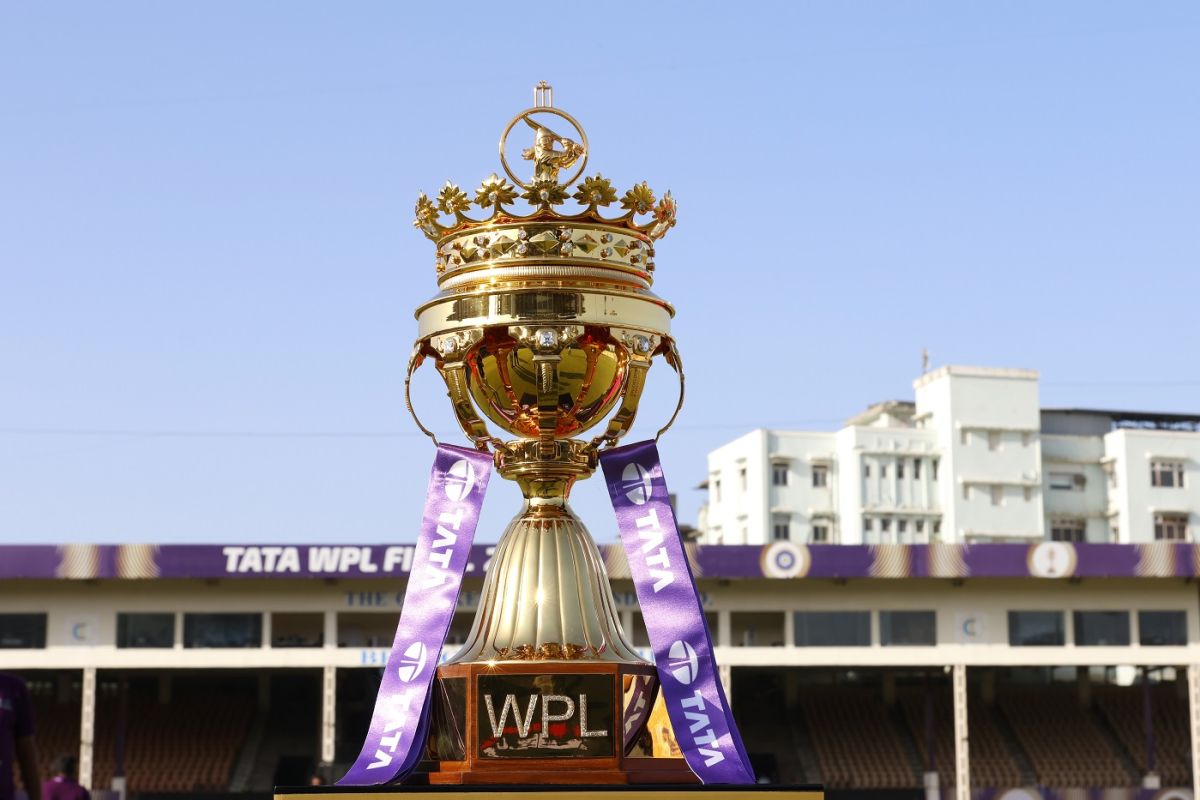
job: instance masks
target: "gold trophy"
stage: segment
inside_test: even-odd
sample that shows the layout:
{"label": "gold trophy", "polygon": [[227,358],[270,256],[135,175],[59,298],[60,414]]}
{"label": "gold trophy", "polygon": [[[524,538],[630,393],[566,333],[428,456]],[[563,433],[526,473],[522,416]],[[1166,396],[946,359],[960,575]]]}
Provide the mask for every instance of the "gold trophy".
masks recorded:
{"label": "gold trophy", "polygon": [[[534,106],[514,116],[500,136],[500,159],[506,178],[491,174],[471,196],[449,182],[433,200],[422,194],[416,204],[416,226],[436,244],[437,295],[416,310],[419,330],[405,386],[423,360],[432,359],[445,382],[459,424],[478,449],[493,452],[498,474],[518,482],[525,504],[502,535],[486,576],[478,612],[464,648],[438,669],[428,754],[439,763],[429,776],[433,783],[678,783],[694,781],[682,758],[656,757],[639,734],[657,690],[654,667],[638,656],[621,629],[602,558],[585,527],[567,504],[573,483],[594,473],[601,449],[613,446],[633,425],[652,359],[659,354],[680,374],[679,412],[683,397],[682,368],[669,328],[674,309],[651,291],[656,243],[675,223],[676,205],[669,192],[658,199],[644,181],[620,196],[606,177],[582,177],[588,160],[588,140],[577,120],[553,105],[551,86],[537,85]],[[531,177],[520,178],[509,164],[508,139],[513,133],[532,135],[532,144],[519,154],[533,168]],[[592,438],[578,438],[607,418],[606,426]],[[505,441],[489,432],[488,421],[513,438]],[[523,215],[510,207],[520,199],[531,209]],[[561,210],[568,199],[578,206],[574,213]]]}

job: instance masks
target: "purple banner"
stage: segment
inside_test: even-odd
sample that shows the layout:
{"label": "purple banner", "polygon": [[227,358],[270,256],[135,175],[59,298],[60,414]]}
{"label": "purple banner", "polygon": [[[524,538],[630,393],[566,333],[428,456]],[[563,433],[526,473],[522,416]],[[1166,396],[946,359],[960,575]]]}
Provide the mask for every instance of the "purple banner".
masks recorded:
{"label": "purple banner", "polygon": [[392,782],[409,772],[420,759],[429,723],[429,690],[435,674],[439,655],[449,630],[491,471],[491,457],[482,452],[439,444],[431,476],[422,523],[400,619],[378,694],[368,733],[358,758],[338,784],[343,785],[376,785]]}
{"label": "purple banner", "polygon": [[659,675],[664,700],[677,741],[690,768],[706,784],[754,784],[755,778],[722,687],[702,607],[672,509],[655,442],[648,441],[603,452],[601,463]]}
{"label": "purple banner", "polygon": [[[1177,578],[1200,577],[1200,551],[1195,543],[1162,541],[1136,545],[1037,541],[1028,544],[812,545],[783,541],[762,545],[688,545],[687,553],[696,577],[725,579],[908,578],[1058,578],[1081,577]],[[412,572],[417,548],[412,544],[383,545],[323,544],[156,545],[152,544],[78,545],[0,545],[0,579],[101,579],[336,578],[359,579],[406,577]],[[613,580],[631,577],[624,552],[619,544],[601,544],[600,549]],[[483,577],[495,545],[474,545],[468,551],[465,577]]]}

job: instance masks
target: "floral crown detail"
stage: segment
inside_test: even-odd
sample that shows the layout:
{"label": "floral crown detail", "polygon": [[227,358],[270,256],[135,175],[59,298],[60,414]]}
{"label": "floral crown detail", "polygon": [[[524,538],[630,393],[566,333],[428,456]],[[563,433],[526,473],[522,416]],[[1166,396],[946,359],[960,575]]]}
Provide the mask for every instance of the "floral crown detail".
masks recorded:
{"label": "floral crown detail", "polygon": [[[470,288],[482,280],[593,279],[624,282],[648,289],[653,269],[654,243],[675,225],[677,208],[670,191],[658,198],[645,181],[619,195],[610,180],[599,174],[584,176],[588,155],[587,134],[573,117],[552,105],[552,89],[542,82],[535,90],[535,105],[512,118],[500,138],[500,160],[506,178],[493,172],[471,195],[450,181],[432,198],[421,192],[416,202],[414,225],[437,244],[437,270],[442,288]],[[533,176],[523,180],[510,167],[505,146],[512,131],[528,132],[520,123],[533,131],[533,146],[520,150],[521,159],[532,162]]]}
{"label": "floral crown detail", "polygon": [[[521,188],[494,173],[480,184],[472,198],[457,185],[448,181],[433,200],[422,191],[416,202],[414,226],[435,242],[464,229],[489,225],[499,222],[550,222],[593,223],[624,228],[644,234],[652,241],[662,238],[676,222],[676,202],[669,191],[657,200],[653,191],[644,181],[627,190],[619,199],[611,181],[598,174],[578,180],[573,193],[568,194],[571,187],[549,178],[536,179]],[[520,197],[534,210],[523,215],[509,206]],[[603,216],[599,210],[617,204],[625,212],[611,218]],[[562,213],[558,208],[570,198],[580,206],[575,213]],[[473,205],[489,215],[480,219],[470,217],[466,213]],[[441,220],[442,215],[453,218],[448,223]],[[648,215],[649,219],[643,222],[637,220]]]}

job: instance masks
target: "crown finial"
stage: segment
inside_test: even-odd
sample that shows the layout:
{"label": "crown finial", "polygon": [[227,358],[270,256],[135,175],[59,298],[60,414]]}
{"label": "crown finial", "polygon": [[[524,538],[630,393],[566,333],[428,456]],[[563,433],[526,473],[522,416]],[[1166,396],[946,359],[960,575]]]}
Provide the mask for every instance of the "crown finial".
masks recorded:
{"label": "crown finial", "polygon": [[[644,181],[620,195],[608,179],[599,174],[584,176],[589,153],[587,133],[569,113],[553,106],[553,88],[544,80],[534,87],[534,105],[511,118],[498,140],[502,172],[484,179],[472,196],[455,184],[447,183],[434,198],[422,193],[417,200],[415,225],[437,245],[436,267],[443,290],[467,288],[508,275],[528,280],[539,275],[586,277],[590,280],[613,280],[649,289],[654,269],[654,243],[675,225],[677,208],[670,191],[658,197]],[[532,164],[533,176],[518,175],[507,156],[510,133],[528,137],[532,131],[532,146],[518,150],[514,141],[513,154]],[[469,215],[472,205],[484,212],[482,216]],[[512,206],[522,200],[528,211]],[[573,200],[575,207],[561,208]]]}

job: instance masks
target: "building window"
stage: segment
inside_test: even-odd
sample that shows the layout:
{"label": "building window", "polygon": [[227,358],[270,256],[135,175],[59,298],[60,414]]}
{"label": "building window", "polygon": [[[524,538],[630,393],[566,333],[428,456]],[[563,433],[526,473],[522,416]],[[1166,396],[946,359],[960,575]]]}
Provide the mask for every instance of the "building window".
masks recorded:
{"label": "building window", "polygon": [[935,520],[932,524],[932,533],[935,535],[940,534],[941,524],[940,520]]}
{"label": "building window", "polygon": [[1176,461],[1151,461],[1151,483],[1153,487],[1172,488],[1184,488],[1184,466],[1182,462]]}
{"label": "building window", "polygon": [[262,643],[262,613],[215,613],[211,614],[184,614],[184,648],[239,648],[260,647]]}
{"label": "building window", "polygon": [[1059,611],[1008,611],[1008,637],[1010,646],[1062,646],[1065,642],[1063,613]]}
{"label": "building window", "polygon": [[823,465],[818,465],[812,467],[812,486],[815,488],[825,488],[828,484],[828,467]]}
{"label": "building window", "polygon": [[773,541],[785,541],[790,540],[790,521],[787,516],[777,515],[773,518]]}
{"label": "building window", "polygon": [[921,519],[916,519],[914,525],[915,523],[915,531],[919,534],[924,532],[925,521]]}
{"label": "building window", "polygon": [[826,524],[814,524],[812,527],[812,543],[827,543],[829,540],[829,526]]}
{"label": "building window", "polygon": [[906,533],[907,529],[907,521],[903,519],[899,519],[897,522],[897,533],[900,534]]}
{"label": "building window", "polygon": [[922,459],[918,458],[913,460],[913,477],[915,480],[919,480],[921,476],[921,469]]}
{"label": "building window", "polygon": [[873,521],[871,517],[863,517],[863,531],[869,532],[873,530]]}
{"label": "building window", "polygon": [[935,611],[879,611],[880,643],[884,646],[931,646],[936,645]]}
{"label": "building window", "polygon": [[1059,472],[1050,472],[1047,477],[1047,481],[1050,489],[1070,491],[1083,488],[1085,484],[1085,478],[1082,474]]}
{"label": "building window", "polygon": [[1186,612],[1182,611],[1138,611],[1139,641],[1142,646],[1160,646],[1187,645]]}
{"label": "building window", "polygon": [[865,478],[871,478],[871,468],[869,463],[864,463],[864,469],[863,473]]}
{"label": "building window", "polygon": [[785,463],[774,463],[772,466],[772,484],[775,486],[788,486],[789,466]]}
{"label": "building window", "polygon": [[721,483],[719,479],[713,479],[711,484],[713,493],[713,503],[719,503],[721,499]]}
{"label": "building window", "polygon": [[987,436],[988,446],[989,450],[994,451],[1000,449],[1002,440],[1002,435],[1000,431],[996,431],[988,431]]}
{"label": "building window", "polygon": [[1072,520],[1054,520],[1051,524],[1051,540],[1065,542],[1085,542],[1086,524],[1084,520],[1070,519]]}
{"label": "building window", "polygon": [[864,647],[870,646],[870,613],[866,611],[829,611],[827,612],[798,612],[794,613],[795,645],[799,647],[847,647],[851,646]]}
{"label": "building window", "polygon": [[881,478],[888,478],[888,468],[886,464],[880,466],[880,474]]}
{"label": "building window", "polygon": [[1032,487],[1028,486],[1023,486],[1023,498],[1025,502],[1031,502],[1033,498],[1033,492]]}
{"label": "building window", "polygon": [[880,530],[885,533],[890,531],[890,525],[891,519],[885,517],[880,519]]}
{"label": "building window", "polygon": [[170,613],[117,613],[117,648],[170,648],[174,646],[175,628],[175,615]]}
{"label": "building window", "polygon": [[995,484],[990,487],[991,504],[994,506],[1002,505],[1004,500],[1004,486],[999,484]]}
{"label": "building window", "polygon": [[1184,514],[1154,514],[1154,535],[1156,540],[1186,541],[1188,537],[1188,516]]}
{"label": "building window", "polygon": [[1077,611],[1073,613],[1074,627],[1074,638],[1076,646],[1128,646],[1130,642],[1130,626],[1129,611]]}
{"label": "building window", "polygon": [[934,458],[931,463],[931,479],[937,482],[938,478],[939,459]]}
{"label": "building window", "polygon": [[46,647],[46,639],[47,617],[46,613],[23,613],[19,614],[0,614],[0,649],[41,649]]}
{"label": "building window", "polygon": [[[273,613],[271,620],[271,646],[281,648],[320,647],[324,644],[324,615],[320,613]],[[455,615],[456,619],[463,615]]]}
{"label": "building window", "polygon": [[740,488],[743,492],[747,490],[748,486],[747,469],[744,465],[739,468],[739,476]]}
{"label": "building window", "polygon": [[897,460],[896,469],[896,477],[900,479],[904,478],[905,474],[904,463],[904,459]]}

